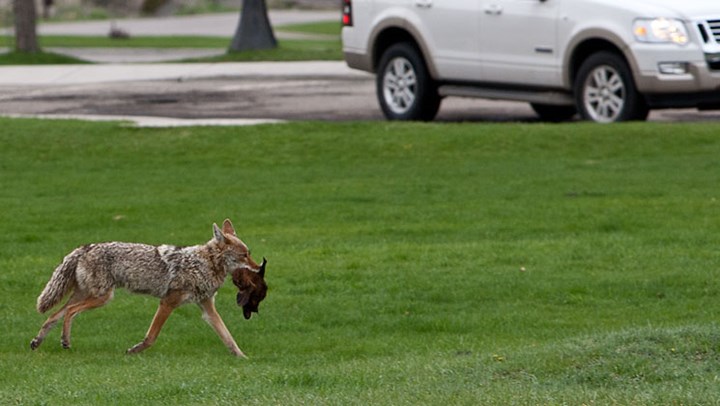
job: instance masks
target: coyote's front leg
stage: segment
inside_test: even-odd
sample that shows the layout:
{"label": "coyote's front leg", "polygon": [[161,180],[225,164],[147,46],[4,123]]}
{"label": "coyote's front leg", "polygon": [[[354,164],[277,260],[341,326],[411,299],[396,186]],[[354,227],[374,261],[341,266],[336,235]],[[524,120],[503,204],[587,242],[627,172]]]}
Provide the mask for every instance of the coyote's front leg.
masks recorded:
{"label": "coyote's front leg", "polygon": [[236,343],[217,311],[214,304],[214,296],[200,303],[200,306],[203,311],[203,319],[210,324],[231,352],[233,355],[244,358],[247,358],[245,354],[240,350]]}

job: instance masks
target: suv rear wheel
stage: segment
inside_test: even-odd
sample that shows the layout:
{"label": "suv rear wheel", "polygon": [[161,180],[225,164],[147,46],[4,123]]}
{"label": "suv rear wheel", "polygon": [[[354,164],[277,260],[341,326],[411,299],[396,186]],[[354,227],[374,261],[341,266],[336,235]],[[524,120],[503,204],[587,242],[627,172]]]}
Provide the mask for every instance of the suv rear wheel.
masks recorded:
{"label": "suv rear wheel", "polygon": [[634,120],[645,120],[650,112],[641,94],[636,90],[630,69],[623,58],[614,53],[603,51],[592,55],[585,60],[578,71],[574,86],[577,109],[583,119],[604,123]]}
{"label": "suv rear wheel", "polygon": [[438,94],[436,85],[430,76],[424,62],[417,49],[409,43],[399,43],[389,47],[382,55],[378,68],[378,73],[376,77],[376,91],[379,103],[386,118],[393,120],[432,120],[438,112],[441,100]]}

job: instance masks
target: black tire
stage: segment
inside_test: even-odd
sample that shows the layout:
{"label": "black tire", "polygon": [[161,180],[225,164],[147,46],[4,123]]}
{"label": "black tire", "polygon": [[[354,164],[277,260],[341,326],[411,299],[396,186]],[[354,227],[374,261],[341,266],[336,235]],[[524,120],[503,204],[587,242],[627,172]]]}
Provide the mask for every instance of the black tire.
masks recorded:
{"label": "black tire", "polygon": [[399,43],[391,46],[383,53],[378,66],[376,78],[376,92],[379,104],[386,118],[390,120],[409,120],[430,121],[435,117],[439,109],[441,99],[438,93],[436,84],[430,75],[420,53],[415,46],[408,43]]}
{"label": "black tire", "polygon": [[646,120],[649,110],[644,98],[637,90],[630,70],[624,58],[615,53],[607,51],[602,51],[591,55],[581,65],[575,80],[574,87],[576,106],[581,118],[597,122],[606,123],[637,120]]}
{"label": "black tire", "polygon": [[568,121],[577,114],[577,110],[575,106],[554,105],[531,103],[531,107],[540,118],[542,121],[557,122]]}

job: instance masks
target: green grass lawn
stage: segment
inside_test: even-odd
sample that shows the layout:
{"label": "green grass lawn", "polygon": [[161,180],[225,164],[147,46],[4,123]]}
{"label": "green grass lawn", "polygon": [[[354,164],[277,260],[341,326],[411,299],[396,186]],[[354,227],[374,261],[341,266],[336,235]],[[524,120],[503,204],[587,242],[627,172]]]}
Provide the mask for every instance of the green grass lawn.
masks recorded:
{"label": "green grass lawn", "polygon": [[[720,326],[718,322],[720,261],[720,127],[716,124],[639,123],[618,125],[330,123],[301,123],[235,128],[134,129],[115,124],[0,119],[0,285],[0,322],[4,329],[0,361],[0,398],[6,404],[359,404],[573,405],[588,404],[717,404],[720,400]],[[185,306],[172,315],[154,347],[135,357],[123,352],[144,337],[158,301],[118,291],[109,306],[82,314],[73,325],[73,350],[61,350],[57,329],[35,353],[28,346],[46,316],[34,312],[35,300],[57,264],[72,248],[90,242],[116,240],[187,245],[211,239],[211,224],[230,217],[256,258],[267,257],[270,291],[257,316],[244,321],[230,282],[218,292],[217,308],[249,360],[233,359],[194,306]]]}
{"label": "green grass lawn", "polygon": [[259,50],[236,52],[229,52],[223,55],[192,60],[187,60],[187,62],[232,62],[255,61],[296,61],[319,60],[329,60],[340,61],[343,57],[340,40],[333,41],[323,40],[278,40],[278,47],[268,50]]}
{"label": "green grass lawn", "polygon": [[339,38],[341,34],[342,25],[338,16],[338,21],[328,21],[304,23],[281,25],[276,28],[276,31],[297,32],[312,34],[333,35]]}

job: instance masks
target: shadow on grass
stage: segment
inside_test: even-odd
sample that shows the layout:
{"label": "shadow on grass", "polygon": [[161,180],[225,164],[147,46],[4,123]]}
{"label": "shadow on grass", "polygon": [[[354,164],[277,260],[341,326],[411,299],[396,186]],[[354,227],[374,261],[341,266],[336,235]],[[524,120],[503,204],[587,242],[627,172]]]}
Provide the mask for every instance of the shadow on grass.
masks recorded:
{"label": "shadow on grass", "polygon": [[18,52],[12,51],[10,52],[0,54],[0,65],[48,65],[71,64],[90,64],[90,62],[64,55],[46,52],[30,53]]}

